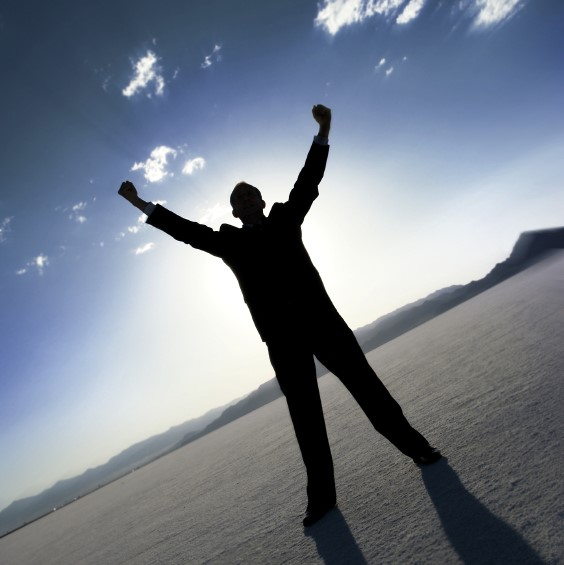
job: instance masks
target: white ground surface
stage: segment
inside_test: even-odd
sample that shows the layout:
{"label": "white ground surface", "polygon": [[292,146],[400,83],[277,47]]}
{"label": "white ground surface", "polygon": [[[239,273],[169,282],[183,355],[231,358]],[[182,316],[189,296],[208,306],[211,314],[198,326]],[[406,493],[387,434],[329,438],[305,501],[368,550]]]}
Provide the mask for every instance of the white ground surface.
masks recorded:
{"label": "white ground surface", "polygon": [[564,253],[560,253],[367,355],[370,361],[401,404],[409,418],[449,459],[421,471],[377,434],[340,383],[330,374],[320,381],[337,478],[339,509],[305,532],[300,518],[305,504],[304,473],[284,402],[279,400],[0,540],[0,562],[4,565],[254,563],[346,564],[555,563],[564,562],[564,454],[562,445],[564,416]]}

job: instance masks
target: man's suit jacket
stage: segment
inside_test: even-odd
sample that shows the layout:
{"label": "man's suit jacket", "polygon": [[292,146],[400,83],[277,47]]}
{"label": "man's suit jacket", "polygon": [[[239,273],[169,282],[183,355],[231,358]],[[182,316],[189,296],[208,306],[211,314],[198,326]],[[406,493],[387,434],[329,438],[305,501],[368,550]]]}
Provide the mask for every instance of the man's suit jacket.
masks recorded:
{"label": "man's suit jacket", "polygon": [[290,194],[287,202],[274,204],[269,214],[261,224],[238,228],[224,223],[218,231],[198,223],[186,220],[158,204],[146,222],[162,230],[178,240],[221,258],[232,270],[236,277],[255,324],[263,340],[268,342],[325,312],[334,308],[325,290],[323,283],[302,242],[301,225],[313,202],[318,196],[318,185],[323,177],[329,148],[314,142],[309,151],[306,161]]}

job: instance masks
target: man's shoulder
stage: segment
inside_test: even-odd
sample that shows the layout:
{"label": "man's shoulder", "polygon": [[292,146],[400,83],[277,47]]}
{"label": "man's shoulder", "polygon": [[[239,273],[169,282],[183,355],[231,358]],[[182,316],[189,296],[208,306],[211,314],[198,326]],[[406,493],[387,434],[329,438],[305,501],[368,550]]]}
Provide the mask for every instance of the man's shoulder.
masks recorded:
{"label": "man's shoulder", "polygon": [[272,206],[268,216],[268,218],[276,217],[278,215],[284,212],[287,207],[287,203],[275,202]]}
{"label": "man's shoulder", "polygon": [[221,224],[220,228],[219,229],[220,233],[229,234],[233,234],[241,231],[241,228],[234,226],[230,224]]}

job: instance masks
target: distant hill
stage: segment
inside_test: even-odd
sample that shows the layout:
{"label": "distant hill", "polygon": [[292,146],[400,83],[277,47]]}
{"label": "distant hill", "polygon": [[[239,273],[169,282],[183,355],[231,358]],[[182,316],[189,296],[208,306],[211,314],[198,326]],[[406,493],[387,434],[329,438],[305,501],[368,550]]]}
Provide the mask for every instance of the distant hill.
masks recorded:
{"label": "distant hill", "polygon": [[[0,536],[84,495],[165,454],[205,435],[282,396],[277,380],[273,378],[245,397],[226,406],[212,410],[201,417],[172,428],[168,431],[138,443],[125,450],[102,465],[71,479],[60,481],[39,495],[16,501],[0,512]],[[537,262],[552,250],[564,248],[564,228],[550,229],[526,232],[520,235],[509,257],[497,265],[482,279],[463,285],[451,286],[437,291],[422,299],[398,309],[355,331],[363,351],[368,352],[507,279]],[[318,364],[318,377],[328,371]]]}
{"label": "distant hill", "polygon": [[262,384],[254,391],[242,399],[225,410],[217,419],[213,421],[201,430],[188,433],[173,447],[176,449],[183,446],[209,433],[282,396],[280,388],[275,378],[274,378]]}
{"label": "distant hill", "polygon": [[168,431],[151,437],[131,446],[112,458],[106,463],[95,468],[89,469],[81,475],[72,478],[59,481],[51,487],[37,495],[15,501],[0,512],[0,536],[36,519],[103,486],[144,465],[170,451],[185,435],[202,429],[211,422],[221,416],[229,405],[213,409],[200,417],[170,428]]}
{"label": "distant hill", "polygon": [[402,308],[389,315],[382,317],[374,323],[368,332],[363,327],[355,332],[364,351],[367,352],[408,331],[505,280],[530,266],[542,258],[551,250],[564,248],[564,228],[551,229],[525,232],[520,235],[509,257],[504,261],[499,263],[483,278],[464,285],[449,287],[430,295],[424,299]]}

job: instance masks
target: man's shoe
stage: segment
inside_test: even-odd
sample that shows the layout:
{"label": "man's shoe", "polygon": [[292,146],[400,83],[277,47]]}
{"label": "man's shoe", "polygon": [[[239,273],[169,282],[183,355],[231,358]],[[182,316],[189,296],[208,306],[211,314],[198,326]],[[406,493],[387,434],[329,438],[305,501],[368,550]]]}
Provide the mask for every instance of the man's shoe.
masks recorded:
{"label": "man's shoe", "polygon": [[429,447],[429,449],[423,453],[417,456],[413,457],[413,461],[418,465],[428,465],[436,462],[442,458],[441,452],[436,448]]}
{"label": "man's shoe", "polygon": [[303,526],[307,528],[317,522],[322,518],[336,506],[336,499],[329,499],[329,500],[316,504],[308,504],[303,520]]}

